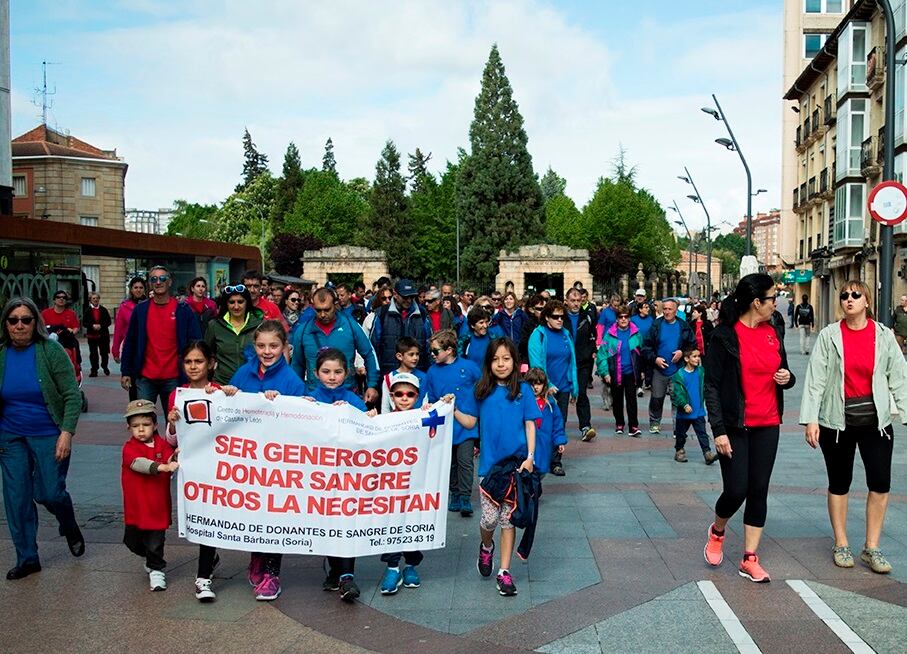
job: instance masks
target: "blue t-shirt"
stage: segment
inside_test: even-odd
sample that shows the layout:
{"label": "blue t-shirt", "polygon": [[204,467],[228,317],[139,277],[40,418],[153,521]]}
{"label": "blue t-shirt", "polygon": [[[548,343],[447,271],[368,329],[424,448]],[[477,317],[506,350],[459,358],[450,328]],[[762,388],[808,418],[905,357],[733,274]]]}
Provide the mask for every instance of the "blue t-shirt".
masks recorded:
{"label": "blue t-shirt", "polygon": [[[452,393],[455,397],[455,407],[462,413],[473,416],[478,415],[474,393],[475,385],[481,377],[480,368],[472,361],[464,357],[457,357],[453,362],[445,364],[433,364],[426,373],[425,394],[429,402],[433,404],[443,396]],[[453,444],[456,445],[466,440],[478,438],[478,428],[466,429],[455,419],[453,431]]]}
{"label": "blue t-shirt", "polygon": [[338,401],[344,401],[363,412],[367,411],[367,407],[361,398],[344,386],[332,389],[326,387],[323,383],[319,382],[315,389],[309,395],[319,402],[331,404]]}
{"label": "blue t-shirt", "polygon": [[494,391],[486,399],[478,401],[478,409],[480,440],[481,445],[478,476],[485,476],[494,465],[512,456],[526,457],[528,453],[525,428],[525,421],[540,419],[542,415],[529,384],[520,382],[521,391],[519,396],[513,400],[509,399],[507,387],[498,384]]}
{"label": "blue t-shirt", "polygon": [[61,430],[54,422],[47,408],[45,400],[39,384],[36,362],[36,346],[32,344],[22,350],[7,346],[3,384],[0,390],[0,401],[2,401],[2,418],[0,418],[0,431],[23,436],[59,436]]}
{"label": "blue t-shirt", "polygon": [[571,334],[575,340],[578,327],[579,312],[574,313],[567,310],[566,314],[570,322],[571,328]]}
{"label": "blue t-shirt", "polygon": [[656,356],[664,359],[669,366],[664,369],[656,368],[663,375],[669,377],[673,375],[679,368],[678,364],[672,362],[673,353],[680,348],[681,324],[678,319],[671,323],[664,321],[662,322],[659,335],[659,343]]}
{"label": "blue t-shirt", "polygon": [[651,328],[654,321],[654,318],[650,315],[644,318],[639,315],[636,315],[631,318],[631,323],[635,325],[639,332],[640,340],[644,339],[648,332]]}
{"label": "blue t-shirt", "polygon": [[603,326],[604,332],[613,324],[617,323],[617,316],[615,310],[608,304],[601,312],[598,320],[598,324]]}
{"label": "blue t-shirt", "polygon": [[691,372],[683,368],[681,372],[683,383],[688,395],[689,403],[693,410],[692,413],[687,414],[681,409],[678,410],[678,417],[692,420],[706,415],[704,404],[700,392],[699,370],[695,369]]}
{"label": "blue t-shirt", "polygon": [[570,369],[572,359],[571,344],[563,330],[553,330],[545,326],[546,360],[546,368],[549,384],[557,387],[559,392],[573,392]]}
{"label": "blue t-shirt", "polygon": [[621,329],[617,328],[616,333],[617,337],[620,342],[620,362],[622,375],[633,375],[633,370],[631,349],[629,343],[631,335],[630,329]]}
{"label": "blue t-shirt", "polygon": [[483,336],[478,336],[470,332],[470,339],[466,347],[465,357],[480,366],[483,364],[485,355],[488,347],[492,339],[487,333]]}

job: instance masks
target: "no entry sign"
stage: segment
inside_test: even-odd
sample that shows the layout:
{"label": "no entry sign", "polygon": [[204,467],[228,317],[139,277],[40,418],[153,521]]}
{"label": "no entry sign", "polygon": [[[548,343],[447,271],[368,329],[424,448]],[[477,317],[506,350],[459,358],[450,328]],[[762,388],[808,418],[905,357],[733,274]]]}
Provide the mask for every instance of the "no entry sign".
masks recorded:
{"label": "no entry sign", "polygon": [[884,225],[891,226],[897,225],[907,217],[907,187],[896,181],[885,181],[874,187],[869,194],[867,204],[870,215],[876,221]]}

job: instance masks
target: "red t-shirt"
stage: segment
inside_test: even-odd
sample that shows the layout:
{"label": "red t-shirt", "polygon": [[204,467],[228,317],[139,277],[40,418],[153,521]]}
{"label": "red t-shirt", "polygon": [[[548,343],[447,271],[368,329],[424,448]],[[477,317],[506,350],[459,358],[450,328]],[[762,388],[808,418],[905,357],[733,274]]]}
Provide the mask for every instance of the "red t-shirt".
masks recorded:
{"label": "red t-shirt", "polygon": [[278,320],[283,326],[286,331],[289,331],[289,326],[277,305],[264,297],[262,295],[254,306],[262,311],[265,319]]}
{"label": "red t-shirt", "polygon": [[[91,312],[92,324],[101,324],[101,315],[100,306],[96,308],[89,306]],[[86,334],[86,338],[92,340],[96,340],[100,339],[100,332],[96,332],[91,329],[89,324]]]}
{"label": "red t-shirt", "polygon": [[432,327],[432,331],[435,333],[441,330],[441,321],[442,313],[439,309],[438,311],[428,312]]}
{"label": "red t-shirt", "polygon": [[734,327],[739,342],[740,352],[741,378],[744,400],[744,426],[749,427],[775,426],[780,424],[777,397],[777,385],[773,378],[781,365],[780,344],[777,333],[768,321],[762,323],[751,329],[738,320]]}
{"label": "red t-shirt", "polygon": [[868,320],[866,326],[860,330],[852,330],[842,319],[841,328],[843,343],[844,365],[844,389],[845,399],[872,396],[872,378],[874,371],[875,347],[876,330],[874,321]]}
{"label": "red t-shirt", "polygon": [[702,320],[695,322],[695,339],[697,343],[697,347],[699,350],[701,355],[705,355],[705,347],[703,334],[702,329]]}
{"label": "red t-shirt", "polygon": [[124,502],[124,524],[147,530],[165,530],[171,525],[170,473],[143,474],[132,470],[129,465],[137,458],[146,458],[161,464],[167,463],[174,452],[174,448],[158,435],[154,434],[152,448],[130,436],[123,448],[121,479]]}
{"label": "red t-shirt", "polygon": [[329,336],[336,323],[336,319],[327,325],[323,324],[317,320],[315,320],[315,323],[318,327],[325,335],[325,336]]}
{"label": "red t-shirt", "polygon": [[216,312],[217,308],[216,304],[210,298],[203,298],[199,301],[195,300],[193,296],[187,299],[187,303],[197,315],[203,314],[206,309]]}
{"label": "red t-shirt", "polygon": [[173,379],[179,377],[178,360],[178,345],[176,329],[176,312],[178,305],[176,298],[170,298],[167,304],[159,304],[150,300],[146,326],[147,334],[145,356],[141,374],[145,378],[155,380]]}
{"label": "red t-shirt", "polygon": [[48,327],[62,326],[68,329],[78,329],[80,324],[76,313],[71,309],[64,309],[61,313],[57,313],[52,306],[42,311],[41,315],[43,320]]}

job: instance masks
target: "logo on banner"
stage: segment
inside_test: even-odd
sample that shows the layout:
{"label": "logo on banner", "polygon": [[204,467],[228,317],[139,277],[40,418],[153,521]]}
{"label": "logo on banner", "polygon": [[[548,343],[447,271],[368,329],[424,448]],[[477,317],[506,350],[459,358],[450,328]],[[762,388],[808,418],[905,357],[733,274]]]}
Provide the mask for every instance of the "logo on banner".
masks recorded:
{"label": "logo on banner", "polygon": [[184,403],[184,416],[187,424],[202,423],[211,425],[210,409],[211,401],[206,399],[200,400],[189,400]]}
{"label": "logo on banner", "polygon": [[429,428],[429,438],[435,438],[437,431],[437,427],[442,426],[445,422],[447,416],[439,416],[436,410],[432,409],[428,414],[428,417],[422,419],[422,426]]}

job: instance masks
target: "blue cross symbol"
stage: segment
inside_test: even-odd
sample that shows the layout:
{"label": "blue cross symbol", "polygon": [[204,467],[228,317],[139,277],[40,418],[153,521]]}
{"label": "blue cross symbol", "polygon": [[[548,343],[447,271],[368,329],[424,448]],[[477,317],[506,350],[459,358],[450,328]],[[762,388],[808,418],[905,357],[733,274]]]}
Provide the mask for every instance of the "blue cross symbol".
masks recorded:
{"label": "blue cross symbol", "polygon": [[439,416],[436,410],[431,410],[428,415],[428,417],[422,419],[422,426],[429,427],[429,438],[434,438],[436,434],[437,428],[445,423],[446,417]]}

